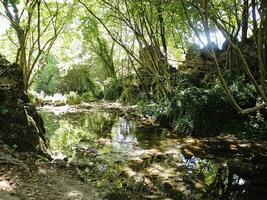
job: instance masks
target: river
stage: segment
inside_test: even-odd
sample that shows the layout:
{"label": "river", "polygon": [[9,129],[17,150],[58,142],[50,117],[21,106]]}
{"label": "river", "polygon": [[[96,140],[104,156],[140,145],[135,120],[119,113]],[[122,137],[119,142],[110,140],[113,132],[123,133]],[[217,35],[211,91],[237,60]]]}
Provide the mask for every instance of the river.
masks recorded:
{"label": "river", "polygon": [[205,138],[184,137],[178,136],[167,129],[147,124],[128,116],[123,115],[111,109],[93,108],[64,107],[45,107],[40,109],[44,121],[54,158],[67,160],[69,166],[74,168],[83,180],[95,183],[104,199],[201,199],[267,199],[267,146],[265,142],[251,142],[243,140],[239,140],[228,134]]}

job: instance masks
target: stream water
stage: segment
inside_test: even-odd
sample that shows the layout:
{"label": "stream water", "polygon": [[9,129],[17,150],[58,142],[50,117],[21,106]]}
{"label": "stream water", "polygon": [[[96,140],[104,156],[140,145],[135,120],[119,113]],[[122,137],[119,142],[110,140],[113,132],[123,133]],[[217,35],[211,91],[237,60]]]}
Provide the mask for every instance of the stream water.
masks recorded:
{"label": "stream water", "polygon": [[84,181],[95,182],[104,199],[225,199],[267,199],[267,149],[264,143],[254,143],[238,140],[231,136],[221,136],[205,138],[180,137],[163,128],[156,126],[146,125],[137,120],[119,116],[116,112],[99,109],[81,109],[61,107],[41,108],[52,151],[55,158],[61,159],[65,156],[68,157],[68,164],[74,168]]}

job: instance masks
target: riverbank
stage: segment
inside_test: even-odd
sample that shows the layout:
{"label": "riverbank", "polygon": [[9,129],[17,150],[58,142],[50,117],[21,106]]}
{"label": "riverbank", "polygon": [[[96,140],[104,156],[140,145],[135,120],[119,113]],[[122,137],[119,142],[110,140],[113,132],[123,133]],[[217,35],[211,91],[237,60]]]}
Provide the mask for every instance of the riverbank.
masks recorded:
{"label": "riverbank", "polygon": [[96,103],[73,106],[47,107],[38,108],[44,120],[50,144],[50,149],[53,153],[52,161],[27,153],[20,153],[2,143],[0,147],[0,197],[4,199],[43,199],[47,200],[60,199],[114,199],[118,200],[133,199],[214,199],[218,198],[229,199],[263,199],[267,194],[265,189],[267,181],[267,143],[263,141],[251,141],[239,139],[232,135],[225,134],[211,137],[202,137],[178,136],[170,131],[156,124],[147,117],[137,113],[135,107],[124,107],[120,104],[114,103],[101,103]]}
{"label": "riverbank", "polygon": [[265,196],[267,160],[267,147],[266,142],[262,141],[239,139],[233,135],[225,134],[208,137],[200,137],[180,136],[156,124],[150,123],[143,123],[143,118],[136,118],[128,113],[137,113],[132,107],[124,107],[119,104],[97,104],[90,109],[81,110],[77,108],[76,112],[68,112],[56,115],[47,110],[42,113],[54,151],[67,155],[70,164],[77,166],[82,179],[89,183],[94,181],[103,198],[109,199],[184,199],[212,199],[220,198],[227,199],[250,198],[260,199]]}
{"label": "riverbank", "polygon": [[73,168],[66,168],[65,163],[57,163],[55,160],[49,161],[44,158],[35,156],[35,154],[18,152],[14,149],[0,142],[0,199],[9,200],[31,200],[29,199],[38,200],[76,200],[89,199],[95,200],[99,199],[96,188],[93,184],[86,184],[82,181],[80,179]]}

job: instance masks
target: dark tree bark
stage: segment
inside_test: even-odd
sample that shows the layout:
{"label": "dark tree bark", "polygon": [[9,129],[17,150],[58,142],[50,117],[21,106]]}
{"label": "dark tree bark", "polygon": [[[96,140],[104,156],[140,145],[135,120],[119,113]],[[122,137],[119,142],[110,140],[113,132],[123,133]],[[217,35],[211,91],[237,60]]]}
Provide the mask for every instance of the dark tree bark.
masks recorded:
{"label": "dark tree bark", "polygon": [[38,153],[49,156],[46,151],[48,146],[47,141],[45,135],[45,130],[42,118],[39,115],[37,111],[34,106],[30,104],[29,99],[24,89],[23,76],[23,72],[21,68],[18,64],[12,64],[10,63],[0,55],[0,122],[0,140],[4,141],[7,144],[11,145],[15,145],[19,148],[17,150],[38,152]]}
{"label": "dark tree bark", "polygon": [[158,17],[158,18],[160,29],[160,34],[163,48],[165,56],[164,54],[165,59],[166,57],[167,59],[167,42],[165,36],[165,26],[164,19],[162,14],[162,10],[161,6],[162,2],[160,0],[157,7]]}
{"label": "dark tree bark", "polygon": [[263,60],[266,71],[267,71],[267,65],[266,67],[267,63],[267,1],[265,0],[266,1],[261,1],[262,12],[263,28],[264,32],[263,30],[263,35],[264,51],[264,56]]}
{"label": "dark tree bark", "polygon": [[249,0],[244,0],[243,5],[243,15],[242,19],[243,17],[242,22],[242,39],[241,37],[242,42],[246,42],[247,38],[248,26],[249,10]]}

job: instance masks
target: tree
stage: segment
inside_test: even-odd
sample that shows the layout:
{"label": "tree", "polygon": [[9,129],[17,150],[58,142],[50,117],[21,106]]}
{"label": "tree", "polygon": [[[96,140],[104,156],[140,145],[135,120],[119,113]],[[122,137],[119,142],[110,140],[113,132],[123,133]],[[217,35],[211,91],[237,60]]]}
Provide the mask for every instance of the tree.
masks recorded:
{"label": "tree", "polygon": [[52,95],[58,92],[59,88],[60,78],[60,73],[59,71],[57,59],[53,55],[49,55],[48,58],[47,64],[41,68],[38,72],[34,83],[34,87],[37,92],[39,92],[43,91],[47,94]]}
{"label": "tree", "polygon": [[16,62],[19,63],[23,70],[25,89],[27,89],[33,82],[34,77],[39,68],[45,65],[46,58],[59,35],[63,30],[67,22],[71,19],[74,9],[73,5],[69,5],[68,3],[61,3],[42,0],[31,0],[33,1],[25,0],[21,1],[17,0],[1,0],[0,2],[4,8],[5,13],[0,12],[0,14],[8,20],[18,40],[11,41],[17,46]]}
{"label": "tree", "polygon": [[[192,22],[192,18],[187,9],[190,5],[193,9],[192,11],[197,13],[201,17],[198,24],[201,24],[210,47],[209,53],[214,60],[218,75],[228,98],[232,103],[232,104],[237,111],[242,114],[247,114],[266,108],[267,104],[266,75],[266,52],[265,54],[266,47],[266,35],[263,30],[266,23],[266,10],[265,3],[262,3],[254,1],[251,5],[253,10],[252,15],[253,31],[252,29],[254,43],[256,44],[256,56],[259,62],[258,72],[260,75],[258,79],[253,74],[251,70],[252,69],[239,44],[242,43],[237,41],[240,29],[243,24],[243,29],[242,40],[248,40],[246,39],[248,19],[252,17],[247,15],[247,10],[251,9],[246,7],[248,6],[246,1],[244,1],[243,14],[239,16],[238,14],[234,15],[237,19],[235,23],[231,21],[232,15],[224,15],[225,11],[224,9],[220,9],[217,1],[197,1],[197,2],[181,0],[184,8],[184,12],[191,27],[201,42],[200,33]],[[229,45],[229,49],[236,52],[237,55],[242,67],[242,71],[254,86],[261,100],[260,104],[250,108],[242,108],[240,107],[231,93],[224,79],[220,69],[217,57],[211,44],[210,31],[216,29],[223,33]],[[258,22],[255,15],[255,8],[260,12],[260,21]],[[225,4],[227,8],[233,1],[230,1]],[[238,7],[236,6],[234,12],[235,13],[239,13]],[[228,31],[231,26],[232,32]],[[234,1],[237,6],[239,4]]]}
{"label": "tree", "polygon": [[88,91],[92,92],[93,96],[95,97],[97,96],[96,87],[95,83],[94,82],[90,76],[90,66],[86,65],[74,65],[69,69],[68,69],[67,73],[63,78],[60,87],[60,89],[62,93],[66,93],[72,91],[79,92],[77,93],[81,94]]}
{"label": "tree", "polygon": [[[168,19],[168,11],[172,5],[175,5],[176,1],[165,1],[161,0],[153,1],[152,0],[140,1],[125,0],[109,1],[101,0],[98,5],[102,8],[102,18],[96,15],[93,8],[86,0],[77,0],[88,12],[92,16],[101,24],[113,40],[120,46],[121,46],[129,57],[130,61],[135,61],[140,66],[147,70],[159,87],[154,92],[159,92],[168,95],[171,89],[169,67],[167,60],[167,55],[168,47],[166,37],[166,33],[167,23],[165,19]],[[113,24],[120,26],[120,30],[110,26],[109,27],[111,20]],[[122,33],[124,30],[128,37],[125,40],[118,32]],[[139,78],[138,72],[133,64],[132,67]],[[109,17],[109,22],[105,22],[105,17]]]}
{"label": "tree", "polygon": [[81,26],[83,35],[84,42],[84,48],[90,51],[93,55],[93,60],[100,70],[102,70],[105,79],[108,78],[112,78],[116,80],[117,80],[117,78],[114,60],[113,55],[114,57],[114,50],[115,44],[113,41],[109,46],[106,38],[105,40],[104,34],[99,30],[99,26],[95,18],[91,17],[83,17]]}

